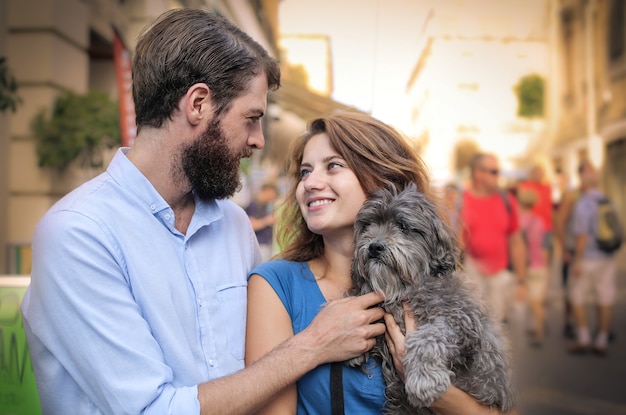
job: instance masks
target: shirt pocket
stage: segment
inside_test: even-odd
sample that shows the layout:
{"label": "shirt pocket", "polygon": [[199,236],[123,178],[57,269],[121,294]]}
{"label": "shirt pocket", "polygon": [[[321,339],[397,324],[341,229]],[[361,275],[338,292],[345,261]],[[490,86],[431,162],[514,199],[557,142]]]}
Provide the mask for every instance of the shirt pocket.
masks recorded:
{"label": "shirt pocket", "polygon": [[233,357],[238,360],[243,360],[245,351],[245,335],[246,319],[247,297],[247,282],[241,282],[219,287],[217,295],[220,306],[220,312],[222,316],[222,325],[227,337],[229,350]]}

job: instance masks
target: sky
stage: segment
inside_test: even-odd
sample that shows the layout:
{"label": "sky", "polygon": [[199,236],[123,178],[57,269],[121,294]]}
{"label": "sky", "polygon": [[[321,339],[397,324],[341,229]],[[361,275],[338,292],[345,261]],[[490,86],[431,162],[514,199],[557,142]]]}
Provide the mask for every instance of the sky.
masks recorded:
{"label": "sky", "polygon": [[407,80],[417,57],[410,51],[418,45],[419,35],[424,18],[421,2],[409,0],[281,0],[279,8],[279,24],[283,35],[305,34],[316,35],[329,35],[333,62],[334,91],[331,96],[336,101],[368,112],[384,121],[397,126],[407,118],[400,114],[407,108],[403,101]]}

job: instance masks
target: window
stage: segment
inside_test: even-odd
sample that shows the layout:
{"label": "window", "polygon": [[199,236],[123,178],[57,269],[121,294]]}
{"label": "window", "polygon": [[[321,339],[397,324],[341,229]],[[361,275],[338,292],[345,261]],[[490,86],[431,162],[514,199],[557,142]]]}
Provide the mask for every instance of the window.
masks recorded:
{"label": "window", "polygon": [[566,107],[572,107],[574,104],[575,91],[574,90],[574,86],[575,50],[575,32],[574,28],[575,20],[574,11],[571,9],[564,9],[561,13],[561,40],[563,47],[563,81],[564,91],[563,102]]}
{"label": "window", "polygon": [[608,51],[609,69],[612,77],[617,77],[626,76],[626,31],[625,27],[626,23],[626,0],[611,0],[608,12]]}

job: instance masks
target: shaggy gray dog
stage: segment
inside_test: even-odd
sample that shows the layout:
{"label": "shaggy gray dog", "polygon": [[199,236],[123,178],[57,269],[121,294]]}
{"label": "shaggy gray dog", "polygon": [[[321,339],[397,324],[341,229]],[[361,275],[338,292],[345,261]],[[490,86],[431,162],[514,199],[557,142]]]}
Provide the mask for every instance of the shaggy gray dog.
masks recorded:
{"label": "shaggy gray dog", "polygon": [[[403,191],[379,190],[372,193],[358,214],[355,225],[356,252],[352,267],[353,294],[362,294],[375,291],[385,294],[383,306],[405,331],[402,302],[406,301],[415,316],[417,329],[406,336],[404,364],[406,383],[402,382],[396,371],[384,337],[379,337],[376,347],[370,352],[382,361],[382,370],[386,385],[386,414],[432,414],[428,407],[446,391],[452,383],[485,405],[497,407],[506,412],[510,411],[515,405],[509,373],[509,358],[499,326],[493,321],[472,286],[468,285],[467,277],[456,270],[459,256],[455,235],[441,219],[433,203],[417,190],[415,184],[409,184]],[[351,366],[362,365],[367,356],[361,356],[347,362]]]}

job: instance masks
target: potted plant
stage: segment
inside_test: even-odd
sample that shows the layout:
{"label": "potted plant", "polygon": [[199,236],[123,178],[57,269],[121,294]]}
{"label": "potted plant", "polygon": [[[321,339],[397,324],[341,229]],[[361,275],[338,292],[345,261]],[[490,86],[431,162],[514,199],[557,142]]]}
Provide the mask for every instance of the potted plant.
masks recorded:
{"label": "potted plant", "polygon": [[19,103],[21,103],[21,100],[17,94],[17,88],[18,90],[17,82],[10,72],[7,65],[5,57],[0,57],[0,112],[4,112],[8,110],[15,112]]}
{"label": "potted plant", "polygon": [[84,95],[67,92],[56,99],[49,115],[45,109],[38,112],[33,119],[31,126],[37,141],[36,148],[38,163],[40,167],[50,167],[63,171],[75,161],[83,168],[101,168],[104,163],[103,151],[118,146],[121,142],[121,134],[119,124],[119,115],[117,103],[109,98],[107,94],[99,91],[92,91]]}

